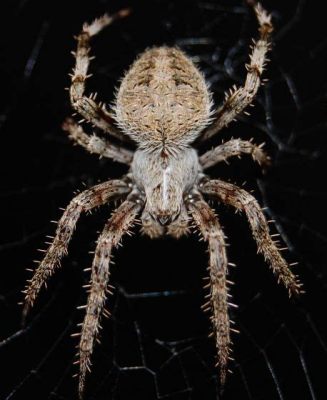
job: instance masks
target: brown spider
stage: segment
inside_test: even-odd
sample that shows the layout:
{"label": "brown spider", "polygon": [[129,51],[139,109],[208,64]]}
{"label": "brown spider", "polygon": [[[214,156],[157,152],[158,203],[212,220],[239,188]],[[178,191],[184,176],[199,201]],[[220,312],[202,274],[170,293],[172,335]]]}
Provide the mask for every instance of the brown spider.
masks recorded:
{"label": "brown spider", "polygon": [[244,190],[232,184],[217,180],[212,180],[203,173],[206,169],[232,156],[251,154],[254,160],[261,164],[267,164],[269,160],[262,147],[240,139],[233,139],[199,156],[192,143],[210,138],[225,127],[253,101],[259,87],[269,45],[269,37],[273,29],[270,15],[258,4],[253,4],[259,25],[259,39],[254,43],[244,86],[232,89],[221,106],[214,111],[210,92],[202,75],[190,59],[179,48],[155,47],[147,50],[135,61],[122,80],[112,112],[108,112],[105,106],[95,103],[95,96],[88,96],[84,94],[90,60],[90,39],[116,19],[128,15],[129,10],[123,10],[112,16],[105,15],[90,24],[85,24],[77,39],[76,64],[71,77],[70,97],[73,108],[90,123],[122,142],[129,138],[138,145],[135,152],[95,136],[89,136],[71,119],[66,120],[63,127],[74,141],[93,153],[110,158],[130,166],[129,173],[121,179],[107,181],[82,192],[71,201],[60,220],[53,241],[26,288],[24,316],[33,304],[41,288],[60,264],[61,257],[66,254],[68,245],[80,214],[118,198],[124,200],[112,215],[98,239],[93,262],[85,316],[79,336],[79,396],[83,396],[85,377],[90,367],[90,359],[98,332],[101,315],[107,313],[104,308],[110,273],[109,268],[112,251],[140,214],[142,230],[152,238],[167,234],[177,238],[188,233],[190,220],[194,221],[209,246],[210,300],[204,307],[211,310],[221,382],[225,381],[228,360],[230,356],[230,322],[228,311],[227,271],[228,267],[224,234],[214,213],[204,198],[208,196],[232,206],[246,214],[259,250],[269,263],[274,273],[292,295],[301,292],[301,285],[290,269],[270,235],[266,219],[255,198]]}

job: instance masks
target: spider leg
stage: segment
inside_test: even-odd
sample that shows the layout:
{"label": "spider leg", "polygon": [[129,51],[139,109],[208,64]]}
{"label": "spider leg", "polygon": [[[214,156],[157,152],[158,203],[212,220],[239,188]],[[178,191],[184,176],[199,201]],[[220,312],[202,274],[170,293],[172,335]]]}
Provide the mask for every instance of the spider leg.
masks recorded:
{"label": "spider leg", "polygon": [[115,20],[126,16],[130,13],[128,9],[124,9],[111,16],[105,14],[100,18],[94,20],[90,25],[84,24],[83,28],[77,39],[77,51],[73,53],[76,58],[76,63],[71,78],[70,97],[73,108],[79,113],[88,121],[95,126],[105,131],[121,140],[126,140],[118,128],[115,127],[112,115],[106,110],[104,106],[95,102],[95,96],[84,96],[85,86],[85,82],[90,75],[88,75],[88,67],[92,58],[89,56],[90,48],[90,38],[98,34],[103,29],[112,23]]}
{"label": "spider leg", "polygon": [[212,149],[201,155],[199,159],[203,169],[206,169],[213,166],[218,163],[223,161],[227,161],[228,158],[235,156],[239,157],[243,154],[249,154],[252,156],[253,160],[257,162],[261,165],[266,166],[270,164],[270,157],[264,152],[262,148],[264,144],[258,145],[253,144],[251,141],[247,141],[239,139],[232,139],[227,142],[220,145]]}
{"label": "spider leg", "polygon": [[259,25],[259,39],[254,42],[252,53],[250,57],[250,63],[246,65],[247,73],[246,79],[244,85],[238,88],[236,86],[231,89],[230,93],[226,94],[226,98],[222,106],[217,109],[213,116],[214,120],[212,124],[204,131],[200,139],[202,141],[209,139],[236,118],[247,106],[251,104],[257,92],[261,82],[261,77],[265,64],[267,60],[266,55],[270,47],[269,40],[273,27],[271,21],[271,17],[263,8],[260,3],[254,5],[254,9],[256,14]]}
{"label": "spider leg", "polygon": [[70,118],[66,118],[62,126],[63,129],[69,134],[69,138],[71,138],[75,143],[80,145],[85,148],[88,152],[100,155],[100,157],[104,157],[109,158],[124,164],[130,165],[132,161],[133,157],[133,151],[128,150],[124,147],[112,144],[106,140],[99,137],[95,135],[90,136],[86,134],[81,126],[77,124],[74,120]]}
{"label": "spider leg", "polygon": [[105,312],[104,305],[106,298],[106,294],[108,291],[108,282],[110,274],[109,269],[110,260],[113,248],[117,247],[123,235],[131,225],[143,206],[143,201],[136,197],[132,192],[114,213],[107,223],[102,233],[97,242],[92,268],[91,282],[86,309],[86,314],[82,326],[79,348],[78,361],[80,367],[79,388],[79,397],[83,397],[85,378],[86,374],[90,369],[90,358],[92,354],[95,340],[100,328],[99,324],[100,320],[101,314]]}
{"label": "spider leg", "polygon": [[216,341],[218,360],[217,365],[220,369],[220,375],[221,385],[225,383],[227,365],[230,353],[230,346],[231,342],[230,335],[230,322],[228,314],[228,293],[226,276],[228,263],[226,252],[226,247],[224,235],[218,220],[213,211],[199,193],[195,198],[188,198],[186,203],[191,215],[203,236],[204,240],[208,242],[209,248],[209,262],[210,284],[210,301],[203,306],[205,310],[212,309],[212,317],[213,329]]}
{"label": "spider leg", "polygon": [[66,255],[69,242],[72,236],[77,222],[82,212],[90,211],[93,208],[104,204],[113,198],[127,195],[131,190],[128,184],[121,180],[114,180],[102,183],[82,192],[71,201],[58,223],[55,236],[51,244],[47,250],[43,259],[35,271],[33,277],[28,283],[26,288],[23,293],[25,294],[25,302],[23,312],[23,318],[25,318],[29,310],[33,305],[42,287],[54,272],[60,265],[61,258]]}
{"label": "spider leg", "polygon": [[270,236],[268,224],[262,211],[257,201],[251,194],[235,185],[219,180],[210,180],[200,183],[199,188],[202,193],[215,197],[225,203],[234,207],[239,210],[244,211],[248,219],[252,232],[253,236],[257,243],[258,251],[263,254],[266,260],[270,265],[279,282],[281,281],[288,290],[289,295],[296,295],[301,293],[301,284],[296,275],[294,275],[285,259],[282,256],[278,248]]}

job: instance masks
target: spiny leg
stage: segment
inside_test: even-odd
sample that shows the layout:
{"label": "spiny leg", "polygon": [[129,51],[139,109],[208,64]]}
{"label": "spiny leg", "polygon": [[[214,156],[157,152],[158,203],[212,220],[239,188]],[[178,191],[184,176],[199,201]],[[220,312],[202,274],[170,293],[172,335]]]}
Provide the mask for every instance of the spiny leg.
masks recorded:
{"label": "spiny leg", "polygon": [[88,69],[91,58],[89,55],[90,49],[90,38],[98,34],[103,29],[112,23],[115,20],[126,16],[130,13],[128,9],[124,9],[110,16],[106,14],[99,18],[94,20],[90,25],[84,24],[82,31],[77,38],[77,48],[76,53],[73,53],[76,58],[76,63],[71,78],[70,97],[73,108],[92,124],[97,127],[107,132],[121,140],[125,139],[121,132],[116,128],[111,114],[107,111],[103,105],[97,104],[94,100],[95,96],[88,97],[84,95],[85,87],[85,82],[90,75],[88,75]]}
{"label": "spiny leg", "polygon": [[227,366],[230,353],[230,346],[231,342],[230,335],[230,322],[228,314],[228,295],[226,275],[228,265],[224,235],[217,218],[212,210],[207,203],[203,200],[201,195],[195,195],[195,198],[188,199],[187,206],[196,224],[199,228],[204,239],[208,242],[210,259],[209,263],[210,281],[210,301],[203,306],[207,309],[211,308],[213,314],[211,318],[213,325],[214,332],[218,357],[218,365],[220,369],[220,380],[222,385],[225,383]]}
{"label": "spiny leg", "polygon": [[75,122],[72,118],[66,118],[62,126],[65,131],[68,132],[69,136],[75,143],[80,145],[85,148],[88,152],[100,155],[102,157],[109,158],[124,164],[130,165],[132,161],[133,157],[133,151],[128,150],[124,147],[112,144],[106,140],[99,137],[95,135],[90,136],[84,132],[82,127]]}
{"label": "spiny leg", "polygon": [[235,86],[226,97],[226,98],[222,106],[218,108],[214,115],[214,121],[204,132],[200,139],[202,141],[208,139],[225,127],[239,115],[253,100],[257,92],[261,82],[261,77],[266,61],[266,55],[269,49],[269,40],[273,27],[271,21],[271,16],[264,10],[260,3],[254,5],[254,9],[256,14],[259,25],[259,39],[254,42],[252,53],[250,57],[250,63],[246,65],[247,74],[244,86],[238,88]]}
{"label": "spiny leg", "polygon": [[258,145],[253,144],[251,141],[247,141],[239,139],[232,139],[227,142],[220,145],[207,152],[200,156],[200,163],[204,169],[211,167],[220,162],[225,161],[229,158],[235,156],[239,157],[243,154],[248,154],[252,156],[253,160],[259,163],[259,165],[266,166],[270,164],[270,157],[264,152],[262,148],[264,144]]}
{"label": "spiny leg", "polygon": [[77,362],[80,366],[79,389],[79,397],[83,397],[86,372],[90,370],[90,358],[93,351],[94,341],[99,331],[99,325],[101,314],[104,313],[104,306],[108,289],[108,282],[110,274],[109,269],[109,265],[112,252],[112,249],[118,245],[123,235],[131,225],[143,206],[143,202],[132,194],[127,199],[115,212],[109,220],[97,242],[92,268],[91,282],[86,309],[86,315],[83,322],[79,347],[79,359]]}
{"label": "spiny leg", "polygon": [[268,224],[262,211],[256,199],[249,193],[235,185],[219,180],[204,180],[199,186],[200,191],[205,194],[216,197],[223,202],[245,212],[252,230],[253,236],[257,243],[258,251],[263,254],[266,260],[270,265],[279,282],[281,281],[288,290],[290,295],[296,295],[301,293],[301,285],[297,276],[293,274],[288,264],[282,256],[278,248],[270,236]]}
{"label": "spiny leg", "polygon": [[102,205],[114,197],[119,197],[128,194],[131,190],[128,184],[121,180],[112,180],[95,186],[90,189],[84,191],[74,198],[70,203],[59,221],[53,241],[47,250],[43,259],[37,268],[23,293],[25,294],[25,302],[23,312],[23,319],[33,305],[42,287],[54,272],[60,265],[61,258],[66,255],[69,242],[73,234],[77,222],[82,212],[88,211],[95,207]]}

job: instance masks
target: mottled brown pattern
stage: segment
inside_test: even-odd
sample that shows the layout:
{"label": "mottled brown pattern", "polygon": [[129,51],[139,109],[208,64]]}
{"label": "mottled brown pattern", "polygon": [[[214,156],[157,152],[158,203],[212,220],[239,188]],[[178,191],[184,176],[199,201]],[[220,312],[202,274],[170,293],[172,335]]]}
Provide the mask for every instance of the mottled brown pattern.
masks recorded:
{"label": "mottled brown pattern", "polygon": [[40,264],[37,268],[32,278],[28,283],[25,293],[26,299],[24,310],[24,315],[26,315],[29,309],[33,304],[40,290],[45,283],[54,272],[56,268],[60,267],[60,262],[62,257],[67,254],[69,243],[76,226],[76,224],[82,212],[86,212],[104,204],[114,198],[125,195],[130,192],[131,189],[128,184],[121,180],[114,180],[100,184],[77,195],[70,203],[59,221],[55,236],[52,243],[47,250],[45,256]]}
{"label": "mottled brown pattern", "polygon": [[258,3],[254,8],[259,24],[259,30],[260,36],[258,40],[253,43],[252,52],[250,56],[250,63],[246,65],[247,70],[247,74],[244,86],[236,87],[235,85],[226,95],[226,99],[222,106],[217,109],[214,116],[214,121],[206,130],[201,137],[201,141],[206,140],[214,135],[229,124],[251,104],[259,88],[262,83],[261,78],[266,62],[266,55],[270,46],[269,39],[273,28],[270,15],[262,8],[261,4]]}
{"label": "mottled brown pattern", "polygon": [[245,212],[251,228],[253,236],[257,243],[258,247],[258,251],[264,255],[264,257],[271,267],[279,282],[282,282],[284,286],[288,289],[290,295],[298,295],[301,291],[301,285],[297,277],[290,269],[288,264],[281,254],[277,244],[271,238],[267,221],[258,203],[254,197],[244,190],[232,184],[219,180],[212,180],[201,184],[201,190],[203,193],[214,197],[229,205],[231,205],[237,209]]}
{"label": "mottled brown pattern", "polygon": [[[90,59],[90,39],[116,19],[128,15],[129,10],[123,10],[112,16],[105,15],[90,24],[85,24],[77,39],[76,62],[71,79],[70,96],[72,107],[88,122],[109,134],[107,138],[103,139],[94,134],[90,136],[69,117],[63,126],[73,141],[92,153],[118,161],[129,166],[129,171],[122,180],[109,181],[83,192],[72,200],[59,221],[55,236],[26,288],[24,316],[33,304],[41,288],[60,265],[61,258],[65,255],[77,221],[81,213],[120,197],[124,200],[108,221],[96,244],[88,295],[86,312],[81,331],[73,335],[79,337],[78,353],[79,377],[79,397],[83,396],[86,374],[90,369],[91,357],[100,326],[101,315],[110,315],[105,309],[106,296],[108,292],[109,268],[112,252],[137,217],[141,218],[142,232],[153,238],[170,235],[176,238],[189,233],[191,224],[195,223],[209,247],[209,302],[202,307],[210,312],[217,351],[217,364],[220,370],[220,381],[224,385],[231,351],[231,331],[228,308],[233,305],[228,299],[228,264],[224,234],[213,211],[204,200],[204,196],[212,197],[243,211],[248,219],[259,250],[271,266],[279,281],[293,294],[301,293],[301,285],[280,253],[280,249],[272,239],[263,213],[254,197],[237,186],[218,180],[211,181],[204,174],[204,170],[232,157],[250,153],[254,161],[267,167],[270,160],[262,148],[249,141],[234,138],[199,156],[192,144],[198,138],[197,143],[210,137],[226,126],[253,101],[259,87],[269,45],[268,41],[272,28],[270,15],[258,4],[248,0],[254,8],[259,24],[259,39],[254,43],[244,85],[233,89],[227,94],[225,102],[212,114],[211,95],[201,73],[189,58],[178,48],[156,47],[145,51],[128,70],[119,88],[114,109],[109,113],[104,105],[95,101],[96,95],[85,95]],[[111,144],[110,135],[121,141],[129,138],[137,148],[134,152],[120,144]]]}
{"label": "mottled brown pattern", "polygon": [[106,109],[105,104],[95,102],[96,94],[85,96],[85,86],[87,79],[92,75],[88,75],[88,69],[92,58],[89,54],[91,49],[90,44],[91,38],[97,34],[105,27],[109,25],[117,19],[127,16],[130,10],[124,9],[111,16],[105,15],[100,18],[95,20],[91,25],[84,24],[82,31],[77,38],[77,49],[73,54],[76,59],[75,67],[71,75],[70,98],[72,106],[79,114],[94,126],[99,128],[120,140],[124,140],[124,137],[114,124],[112,116]]}
{"label": "mottled brown pattern", "polygon": [[134,153],[124,147],[113,144],[106,140],[95,135],[90,136],[85,133],[82,127],[78,124],[71,118],[67,118],[63,123],[62,128],[68,133],[70,138],[78,144],[85,148],[88,152],[96,154],[101,157],[105,157],[110,158],[121,163],[129,165],[132,161]]}
{"label": "mottled brown pattern", "polygon": [[148,147],[150,141],[155,146],[178,146],[190,143],[209,122],[211,110],[211,96],[208,90],[203,76],[189,58],[180,49],[165,47],[155,47],[144,52],[134,63],[125,75],[118,92],[116,102],[116,119],[121,129],[133,137],[140,145]]}
{"label": "mottled brown pattern", "polygon": [[86,309],[86,314],[82,326],[80,337],[78,360],[80,367],[80,374],[79,389],[80,395],[82,395],[86,373],[90,368],[90,358],[93,351],[94,342],[99,333],[100,325],[100,318],[104,311],[104,306],[106,298],[106,294],[110,292],[108,285],[110,274],[109,269],[109,265],[113,248],[117,247],[123,235],[132,224],[136,216],[142,207],[142,202],[136,203],[128,198],[115,212],[106,225],[101,235],[98,240],[93,261],[90,288]]}
{"label": "mottled brown pattern", "polygon": [[250,141],[246,141],[238,139],[232,139],[225,143],[224,143],[217,147],[204,153],[200,158],[200,162],[203,168],[206,169],[218,163],[219,162],[226,161],[231,157],[236,156],[240,158],[242,154],[248,154],[252,156],[253,160],[257,162],[261,165],[265,167],[269,166],[270,162],[270,157],[266,154],[262,148],[263,144],[258,146],[254,144]]}
{"label": "mottled brown pattern", "polygon": [[204,304],[203,309],[212,313],[213,333],[216,341],[217,355],[217,364],[220,368],[220,375],[221,383],[224,384],[226,377],[226,370],[230,352],[230,345],[231,341],[230,334],[230,323],[228,313],[228,302],[227,279],[226,280],[228,262],[227,260],[226,247],[224,235],[217,218],[213,211],[198,193],[195,200],[188,202],[188,207],[194,220],[198,227],[205,241],[207,241],[209,246],[209,253],[210,299],[208,303]]}

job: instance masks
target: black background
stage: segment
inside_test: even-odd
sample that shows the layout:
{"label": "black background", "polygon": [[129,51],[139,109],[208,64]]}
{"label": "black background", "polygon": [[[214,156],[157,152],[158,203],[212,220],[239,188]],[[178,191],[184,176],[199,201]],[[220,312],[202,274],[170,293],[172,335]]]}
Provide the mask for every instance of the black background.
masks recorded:
{"label": "black background", "polygon": [[[203,279],[206,275],[207,256],[204,242],[199,243],[196,235],[176,241],[166,238],[154,241],[138,234],[124,240],[124,246],[116,252],[111,282],[117,287],[115,295],[108,300],[114,316],[104,323],[101,345],[97,345],[93,359],[93,371],[87,382],[87,398],[94,399],[271,399],[325,399],[327,394],[326,383],[327,340],[323,325],[325,319],[326,285],[325,167],[326,141],[326,25],[319,1],[264,1],[265,7],[273,12],[276,27],[274,45],[266,75],[270,82],[260,90],[253,112],[222,132],[210,145],[231,137],[254,138],[257,143],[264,142],[275,162],[265,175],[247,158],[211,168],[210,174],[240,184],[246,180],[245,188],[252,190],[263,205],[268,207],[268,217],[276,219],[278,228],[291,250],[284,256],[291,261],[300,260],[297,268],[307,293],[299,299],[289,301],[284,289],[276,284],[262,257],[258,256],[246,220],[218,204],[217,210],[231,245],[228,250],[230,260],[238,265],[230,273],[236,284],[232,289],[234,300],[241,307],[232,313],[241,335],[234,335],[234,364],[222,397],[214,364],[214,342],[206,337],[211,328],[207,317],[199,309],[204,300]],[[84,316],[75,306],[84,304],[86,295],[81,287],[89,278],[82,270],[90,265],[96,236],[111,212],[106,206],[91,217],[82,217],[62,267],[43,292],[25,327],[20,328],[21,293],[28,275],[24,268],[30,268],[45,235],[53,233],[55,227],[48,222],[61,216],[58,208],[67,205],[76,190],[124,174],[127,168],[107,160],[101,160],[72,145],[60,128],[61,121],[71,113],[66,88],[69,84],[68,73],[74,64],[70,52],[76,46],[73,38],[84,21],[125,6],[132,6],[133,14],[126,20],[117,22],[94,41],[94,52],[97,56],[91,67],[94,76],[89,82],[88,91],[98,91],[100,100],[112,102],[114,89],[123,73],[139,52],[154,44],[179,45],[198,61],[212,87],[216,102],[221,101],[226,88],[242,82],[251,38],[256,35],[256,22],[252,14],[241,1],[190,0],[92,1],[49,1],[23,0],[2,2],[1,22],[3,51],[1,57],[1,188],[0,371],[0,399],[76,399],[77,380],[70,377],[78,370],[72,364],[76,342],[70,335]]]}

